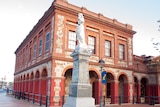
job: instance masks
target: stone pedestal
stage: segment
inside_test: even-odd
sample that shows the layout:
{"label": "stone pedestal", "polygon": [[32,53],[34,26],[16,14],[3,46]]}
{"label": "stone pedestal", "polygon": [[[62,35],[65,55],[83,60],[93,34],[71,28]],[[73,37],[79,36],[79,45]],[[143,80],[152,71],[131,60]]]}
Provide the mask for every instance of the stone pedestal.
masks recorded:
{"label": "stone pedestal", "polygon": [[69,88],[69,95],[66,100],[66,102],[63,107],[95,107],[95,101],[92,97],[92,87],[90,83],[89,76],[88,62],[90,55],[89,51],[86,49],[81,48],[77,51],[75,51],[70,55],[72,56],[74,61],[73,65],[72,78],[72,82]]}

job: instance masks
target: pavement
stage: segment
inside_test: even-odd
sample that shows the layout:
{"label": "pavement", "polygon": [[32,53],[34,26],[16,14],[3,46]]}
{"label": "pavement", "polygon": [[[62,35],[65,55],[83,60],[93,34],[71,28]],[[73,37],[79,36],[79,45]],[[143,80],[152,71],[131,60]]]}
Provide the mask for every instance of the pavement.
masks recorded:
{"label": "pavement", "polygon": [[0,107],[43,107],[38,105],[39,104],[34,104],[31,102],[26,101],[28,100],[21,100],[17,99],[12,95],[6,95],[6,93],[4,92],[0,92]]}
{"label": "pavement", "polygon": [[[39,106],[39,105],[35,103],[34,104],[31,102],[26,101],[28,100],[24,100],[20,99],[22,100],[17,99],[12,95],[6,95],[6,92],[1,90],[0,91],[0,107],[45,107],[43,106]],[[157,107],[160,107],[160,105],[156,105],[152,106],[154,105],[142,104],[124,104],[120,105],[107,105],[104,107],[155,107],[153,106]]]}

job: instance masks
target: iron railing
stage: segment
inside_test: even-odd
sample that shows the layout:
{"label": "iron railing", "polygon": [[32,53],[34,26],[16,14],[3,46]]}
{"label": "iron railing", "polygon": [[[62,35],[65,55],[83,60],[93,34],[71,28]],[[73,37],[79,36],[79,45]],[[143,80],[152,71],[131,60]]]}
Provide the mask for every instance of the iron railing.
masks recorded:
{"label": "iron railing", "polygon": [[[45,95],[39,94],[35,94],[27,92],[13,92],[13,94],[15,97],[16,98],[20,100],[20,99],[24,100],[28,100],[26,101],[30,102],[39,104],[39,106],[45,105],[43,106],[48,107],[50,105],[55,105],[61,107],[64,105],[65,101],[65,97],[63,96],[58,97]],[[149,104],[151,105],[160,104],[160,97],[158,96],[142,96],[144,97],[139,96],[135,96],[129,97],[125,96],[107,97],[104,96],[102,101],[104,106],[110,104],[118,104],[120,105],[125,103],[129,103],[136,104],[134,103],[143,104]],[[100,97],[94,99],[97,99],[95,100],[95,104],[98,105],[100,104]]]}

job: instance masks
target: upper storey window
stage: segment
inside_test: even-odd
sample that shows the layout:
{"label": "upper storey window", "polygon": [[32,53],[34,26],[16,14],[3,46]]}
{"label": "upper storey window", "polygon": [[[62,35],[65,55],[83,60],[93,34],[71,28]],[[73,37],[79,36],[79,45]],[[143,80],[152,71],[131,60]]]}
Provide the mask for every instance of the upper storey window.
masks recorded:
{"label": "upper storey window", "polygon": [[46,36],[46,40],[45,47],[45,51],[48,51],[49,50],[50,40],[50,32],[48,32]]}
{"label": "upper storey window", "polygon": [[105,55],[109,57],[111,57],[111,41],[106,40],[105,43]]}
{"label": "upper storey window", "polygon": [[34,60],[36,57],[36,44],[34,44]]}
{"label": "upper storey window", "polygon": [[92,54],[95,54],[96,53],[95,48],[95,37],[91,36],[88,36],[88,47],[91,51]]}
{"label": "upper storey window", "polygon": [[124,60],[125,58],[125,48],[123,44],[119,44],[119,58],[120,60]]}
{"label": "upper storey window", "polygon": [[69,38],[68,43],[68,49],[73,49],[74,51],[76,44],[76,32],[72,31],[69,31],[69,35],[68,40]]}
{"label": "upper storey window", "polygon": [[39,55],[43,54],[42,53],[42,39],[40,39],[39,42]]}

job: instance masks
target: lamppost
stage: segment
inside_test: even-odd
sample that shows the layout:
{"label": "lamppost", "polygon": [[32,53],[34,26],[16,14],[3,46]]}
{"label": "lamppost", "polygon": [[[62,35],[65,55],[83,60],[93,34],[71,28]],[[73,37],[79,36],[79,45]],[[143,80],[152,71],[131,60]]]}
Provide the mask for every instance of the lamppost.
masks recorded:
{"label": "lamppost", "polygon": [[102,58],[101,60],[100,58],[99,63],[101,75],[101,79],[100,90],[100,107],[103,107],[103,101],[102,88],[102,81],[103,79],[102,74],[102,70],[104,66],[105,62]]}

